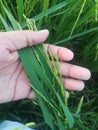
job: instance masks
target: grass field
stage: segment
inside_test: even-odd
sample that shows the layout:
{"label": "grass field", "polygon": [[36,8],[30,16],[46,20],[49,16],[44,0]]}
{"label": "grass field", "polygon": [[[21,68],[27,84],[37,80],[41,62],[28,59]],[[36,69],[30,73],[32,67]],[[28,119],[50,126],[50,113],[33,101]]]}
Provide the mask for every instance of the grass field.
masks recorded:
{"label": "grass field", "polygon": [[[11,26],[13,26],[11,22],[12,21],[6,22],[8,21],[8,17],[2,5],[2,1],[6,8],[14,18],[14,19],[18,21],[22,28],[23,29],[27,29],[27,25],[25,20],[24,15],[28,18],[35,20],[38,30],[44,29],[45,28],[49,29],[50,34],[48,39],[47,42],[60,46],[62,46],[66,47],[70,49],[74,52],[75,56],[74,60],[70,63],[80,65],[86,67],[91,70],[92,76],[90,80],[86,82],[85,83],[85,89],[81,92],[76,92],[70,91],[70,96],[68,100],[68,108],[70,109],[71,113],[76,113],[78,105],[82,96],[84,97],[82,107],[78,115],[78,117],[75,117],[75,124],[72,130],[98,130],[98,0],[42,0],[1,0],[0,3],[0,31],[5,31],[7,26],[7,24]],[[26,100],[22,100],[14,102],[4,104],[0,104],[0,121],[7,119],[13,120],[25,123],[34,122],[39,126],[44,126],[45,124],[41,110],[38,104],[31,100],[25,99]],[[5,26],[6,24],[6,28],[2,22],[2,18],[6,21]],[[43,128],[46,129],[50,129],[48,128]]]}

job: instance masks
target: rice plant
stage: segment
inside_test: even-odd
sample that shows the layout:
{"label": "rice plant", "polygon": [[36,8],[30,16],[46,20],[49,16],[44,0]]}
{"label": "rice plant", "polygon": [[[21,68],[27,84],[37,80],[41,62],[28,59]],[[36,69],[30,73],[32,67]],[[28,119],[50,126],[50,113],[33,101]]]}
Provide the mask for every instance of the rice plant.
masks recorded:
{"label": "rice plant", "polygon": [[[32,127],[44,126],[44,129],[58,129],[63,128],[61,129],[86,130],[97,130],[98,128],[97,121],[98,123],[98,100],[97,102],[98,94],[98,81],[97,83],[98,77],[98,37],[97,39],[98,31],[98,26],[97,28],[98,20],[98,4],[97,0],[66,0],[65,1],[59,0],[60,1],[55,0],[53,1],[49,0],[43,1],[45,0],[31,0],[25,1],[21,0],[12,1],[14,0],[4,0],[3,3],[6,8],[3,8],[1,0],[0,3],[0,20],[1,18],[0,25],[1,31],[7,30],[26,29],[28,28],[28,23],[24,17],[24,14],[28,18],[35,21],[37,26],[38,30],[44,28],[48,28],[50,32],[50,35],[48,39],[48,42],[58,45],[62,46],[66,46],[70,48],[74,51],[76,57],[73,63],[87,67],[92,71],[92,77],[90,81],[86,84],[87,88],[83,92],[79,93],[71,92],[70,91],[71,95],[69,99],[61,100],[64,95],[61,93],[55,92],[54,88],[51,94],[49,88],[44,80],[44,78],[40,80],[43,81],[42,87],[47,85],[48,89],[43,89],[43,93],[38,93],[40,92],[39,88],[34,86],[39,86],[32,80],[32,76],[30,80],[36,85],[32,86],[35,91],[39,101],[39,106],[41,107],[42,115],[39,107],[37,109],[38,103],[35,106],[32,102],[27,100],[18,102],[18,108],[21,108],[21,112],[25,112],[30,113],[29,116],[35,115],[39,114],[41,118],[40,121],[37,121],[40,119],[35,118],[37,125],[35,125]],[[37,46],[33,48],[26,48],[28,54],[32,60],[31,52],[33,52],[33,59],[38,68],[39,72],[43,70],[43,74],[49,83],[51,87],[53,86],[52,80],[48,79],[46,72],[50,73],[50,77],[52,77],[52,69],[49,63],[49,58],[47,54],[47,58],[48,64],[45,60],[45,56],[42,45],[39,49]],[[24,123],[28,122],[32,120],[31,118],[25,117],[26,120],[23,121],[22,116],[19,116],[15,111],[17,110],[13,107],[13,102],[11,105],[7,104],[8,108],[14,108],[15,112],[10,113],[10,117],[20,121],[22,120]],[[63,88],[62,81],[58,80],[60,82],[55,82],[59,74],[59,69],[55,69],[54,75],[54,86],[58,86],[55,84],[59,84]],[[26,109],[27,111],[23,107],[26,103],[35,108],[35,113],[33,113],[31,108]],[[35,68],[35,72],[31,71],[34,75],[33,79],[38,77],[35,74],[39,74],[33,63],[31,68]],[[49,97],[53,96],[55,100],[53,102]],[[35,26],[33,21],[31,23],[32,27],[31,30]],[[26,52],[19,52],[21,56]],[[2,118],[6,118],[1,111]],[[10,24],[6,23],[8,19],[10,22]],[[82,94],[84,97],[84,103],[83,101]],[[46,91],[49,94],[45,95]],[[45,113],[49,113],[50,111],[51,115]],[[55,112],[58,112],[58,117],[57,115]],[[44,62],[46,66],[43,66]],[[59,104],[55,104],[56,101]],[[82,111],[80,110],[82,105]],[[55,58],[57,61],[59,59]],[[39,75],[40,79],[42,77]],[[39,83],[38,79],[34,79],[37,80]],[[23,62],[25,62],[24,60],[23,58]],[[39,125],[37,122],[41,122],[39,123]],[[38,65],[41,64],[41,66]],[[68,113],[68,115],[65,114]],[[57,67],[58,68],[59,64]],[[64,105],[65,102],[65,107]],[[1,108],[2,109],[3,105]],[[7,111],[9,110],[4,110]]]}

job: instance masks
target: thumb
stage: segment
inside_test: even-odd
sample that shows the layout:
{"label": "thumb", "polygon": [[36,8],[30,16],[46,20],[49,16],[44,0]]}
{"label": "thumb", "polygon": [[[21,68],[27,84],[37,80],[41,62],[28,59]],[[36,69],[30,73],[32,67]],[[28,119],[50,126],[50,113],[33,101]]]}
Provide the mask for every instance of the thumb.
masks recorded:
{"label": "thumb", "polygon": [[4,45],[8,48],[6,49],[9,49],[11,51],[15,51],[17,50],[25,47],[34,45],[44,42],[47,38],[49,34],[48,30],[34,31],[28,30],[24,30],[26,31],[16,31],[4,32],[0,34],[1,38],[2,36],[2,41],[4,38],[4,43],[8,43]]}

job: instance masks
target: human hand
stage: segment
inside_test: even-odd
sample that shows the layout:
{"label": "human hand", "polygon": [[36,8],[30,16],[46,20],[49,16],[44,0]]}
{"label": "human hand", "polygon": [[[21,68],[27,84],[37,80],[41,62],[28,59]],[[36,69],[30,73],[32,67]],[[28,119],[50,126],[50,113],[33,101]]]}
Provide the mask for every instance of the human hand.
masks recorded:
{"label": "human hand", "polygon": [[[18,50],[27,46],[30,46],[44,42],[48,36],[48,31],[46,30],[39,31],[37,32],[27,30],[25,31],[20,31],[4,32],[0,33],[0,103],[3,103],[15,100],[27,98],[35,98],[35,94],[34,92],[29,85],[30,83],[29,79],[28,79],[23,66],[19,58],[19,56],[17,50]],[[63,76],[64,86],[65,84],[66,89],[71,90],[75,90],[79,91],[83,89],[84,87],[84,82],[81,80],[88,80],[90,77],[90,72],[88,69],[67,63],[64,61],[69,61],[73,59],[73,54],[69,49],[52,45],[46,44],[45,43],[45,47],[47,51],[51,50],[52,54],[57,54],[59,59],[61,59],[63,62],[60,63],[60,69]],[[65,78],[65,76],[67,77],[69,78]]]}

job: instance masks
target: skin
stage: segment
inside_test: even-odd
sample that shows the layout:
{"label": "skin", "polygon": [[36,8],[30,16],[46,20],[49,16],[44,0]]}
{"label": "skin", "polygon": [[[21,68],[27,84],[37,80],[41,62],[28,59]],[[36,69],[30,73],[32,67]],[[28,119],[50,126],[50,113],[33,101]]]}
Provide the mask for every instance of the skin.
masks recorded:
{"label": "skin", "polygon": [[[21,99],[28,98],[33,98],[34,100],[35,96],[34,91],[32,91],[30,86],[30,82],[27,76],[23,66],[19,58],[19,56],[17,50],[18,50],[27,46],[30,46],[42,43],[43,41],[44,43],[47,38],[49,33],[48,30],[44,30],[33,32],[35,31],[24,30],[26,31],[18,31],[4,32],[0,33],[0,103],[3,103]],[[67,62],[73,59],[74,55],[72,51],[66,48],[56,46],[48,44],[44,44],[45,48],[47,51],[48,53],[51,49],[52,55],[53,55],[57,54],[59,59],[61,59],[60,66],[61,73],[63,77],[64,85],[68,90],[74,90],[79,91],[83,89],[84,88],[84,84],[83,80],[87,80],[90,78],[91,74],[89,70],[85,68],[75,65],[73,65]]]}

